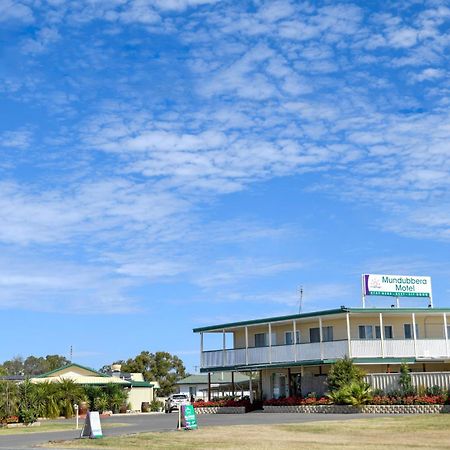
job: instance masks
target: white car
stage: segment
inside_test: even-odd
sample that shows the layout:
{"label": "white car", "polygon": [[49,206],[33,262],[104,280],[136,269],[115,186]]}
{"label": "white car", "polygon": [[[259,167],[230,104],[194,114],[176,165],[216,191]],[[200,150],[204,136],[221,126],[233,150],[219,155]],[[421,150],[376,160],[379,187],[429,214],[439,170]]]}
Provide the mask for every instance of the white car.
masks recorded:
{"label": "white car", "polygon": [[170,413],[175,410],[178,410],[181,405],[189,405],[190,403],[189,398],[187,394],[172,394],[166,399],[165,404],[165,413]]}

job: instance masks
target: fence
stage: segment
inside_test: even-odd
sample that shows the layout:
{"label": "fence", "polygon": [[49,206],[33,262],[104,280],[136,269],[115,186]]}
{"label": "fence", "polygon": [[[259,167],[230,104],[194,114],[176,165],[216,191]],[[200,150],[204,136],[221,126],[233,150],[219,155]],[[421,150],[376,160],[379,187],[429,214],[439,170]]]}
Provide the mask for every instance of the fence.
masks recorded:
{"label": "fence", "polygon": [[[450,372],[411,372],[411,377],[412,385],[417,388],[421,387],[430,388],[428,387],[438,386],[445,390],[450,390]],[[398,373],[376,373],[374,374],[369,374],[365,376],[365,381],[371,385],[373,389],[378,389],[386,393],[400,388],[399,384],[400,374]]]}

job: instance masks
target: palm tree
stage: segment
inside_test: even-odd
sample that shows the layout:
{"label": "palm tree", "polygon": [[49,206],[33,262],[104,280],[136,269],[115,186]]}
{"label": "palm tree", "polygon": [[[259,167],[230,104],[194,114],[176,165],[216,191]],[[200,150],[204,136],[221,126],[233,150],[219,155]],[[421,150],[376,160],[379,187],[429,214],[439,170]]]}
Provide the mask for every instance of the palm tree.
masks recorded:
{"label": "palm tree", "polygon": [[78,404],[84,397],[84,393],[82,387],[70,379],[63,379],[58,383],[59,405],[60,410],[66,418],[71,418],[74,414],[74,404]]}
{"label": "palm tree", "polygon": [[54,383],[47,381],[40,383],[36,384],[35,390],[36,394],[36,400],[35,407],[39,416],[49,418],[55,418],[59,417],[60,413],[60,409],[58,404],[59,396],[58,387],[58,383]]}

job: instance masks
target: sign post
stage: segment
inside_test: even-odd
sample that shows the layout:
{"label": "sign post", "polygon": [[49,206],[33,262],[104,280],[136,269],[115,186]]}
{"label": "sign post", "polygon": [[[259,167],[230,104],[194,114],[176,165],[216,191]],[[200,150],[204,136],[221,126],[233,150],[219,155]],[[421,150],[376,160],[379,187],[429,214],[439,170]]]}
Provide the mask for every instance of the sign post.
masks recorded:
{"label": "sign post", "polygon": [[78,404],[74,404],[74,407],[76,415],[76,430],[80,429],[79,428],[79,408]]}

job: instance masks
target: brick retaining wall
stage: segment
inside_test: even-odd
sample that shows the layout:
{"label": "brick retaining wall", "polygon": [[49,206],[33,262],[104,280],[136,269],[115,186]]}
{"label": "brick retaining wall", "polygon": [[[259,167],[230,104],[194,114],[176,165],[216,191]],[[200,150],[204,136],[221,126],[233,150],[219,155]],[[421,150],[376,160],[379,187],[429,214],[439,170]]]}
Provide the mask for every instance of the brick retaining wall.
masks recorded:
{"label": "brick retaining wall", "polygon": [[244,405],[239,407],[196,407],[194,411],[198,414],[242,414],[246,413]]}
{"label": "brick retaining wall", "polygon": [[272,406],[266,405],[264,408],[264,412],[269,413],[313,413],[336,414],[354,414],[358,413],[373,414],[423,414],[446,413],[450,413],[450,405],[365,405],[360,408],[346,405],[306,405],[284,406]]}

